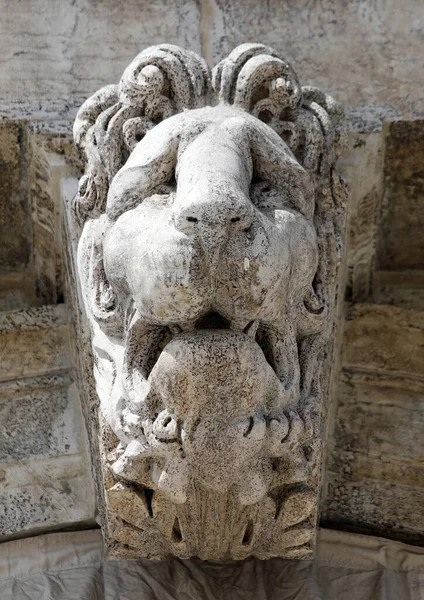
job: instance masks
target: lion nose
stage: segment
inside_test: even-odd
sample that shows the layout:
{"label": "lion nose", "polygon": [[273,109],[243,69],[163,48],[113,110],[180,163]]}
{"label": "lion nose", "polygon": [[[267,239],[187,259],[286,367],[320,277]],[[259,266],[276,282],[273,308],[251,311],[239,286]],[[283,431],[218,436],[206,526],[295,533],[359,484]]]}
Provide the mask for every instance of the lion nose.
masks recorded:
{"label": "lion nose", "polygon": [[208,238],[216,237],[221,238],[224,232],[228,234],[234,230],[246,230],[251,226],[253,215],[253,208],[248,198],[232,198],[210,198],[204,201],[191,201],[188,199],[179,206],[174,206],[174,219],[175,227],[182,232],[187,233],[199,233],[199,235],[207,235]]}
{"label": "lion nose", "polygon": [[207,257],[210,267],[214,268],[218,265],[221,254],[231,232],[246,230],[250,227],[253,217],[253,208],[248,198],[241,193],[230,195],[207,195],[200,199],[198,194],[189,194],[181,203],[179,197],[173,207],[174,224],[177,229],[187,234],[196,236],[200,242]]}

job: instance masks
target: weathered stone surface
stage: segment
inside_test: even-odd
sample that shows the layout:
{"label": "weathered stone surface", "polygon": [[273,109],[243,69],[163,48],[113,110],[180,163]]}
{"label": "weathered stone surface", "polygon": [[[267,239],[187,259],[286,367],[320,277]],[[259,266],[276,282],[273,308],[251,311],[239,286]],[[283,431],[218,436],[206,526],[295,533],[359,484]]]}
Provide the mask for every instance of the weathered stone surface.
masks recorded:
{"label": "weathered stone surface", "polygon": [[358,304],[347,307],[343,349],[341,382],[335,389],[331,413],[333,426],[329,429],[325,493],[320,521],[325,525],[393,537],[422,544],[424,540],[423,516],[424,494],[424,440],[423,436],[424,392],[424,279],[422,267],[422,234],[424,223],[422,208],[422,121],[390,124],[383,134],[356,137],[342,168],[348,176],[356,170],[357,176],[353,181],[351,202],[348,299],[356,301],[374,301],[381,305]]}
{"label": "weathered stone surface", "polygon": [[[320,474],[323,411],[330,375],[332,321],[343,230],[346,189],[333,168],[344,143],[343,113],[335,101],[315,88],[301,87],[290,65],[272,49],[257,43],[238,47],[214,69],[211,78],[204,62],[194,54],[166,44],[144,50],[126,69],[119,84],[104,87],[82,105],[74,125],[74,139],[86,158],[86,169],[72,207],[81,230],[76,263],[86,315],[90,323],[96,383],[101,418],[100,445],[105,502],[104,531],[113,556],[198,556],[207,559],[284,556],[301,559],[310,555],[314,541]],[[212,85],[217,106],[206,106]],[[75,240],[76,225],[69,224],[68,240]]]}
{"label": "weathered stone surface", "polygon": [[[359,131],[381,130],[383,119],[413,118],[424,115],[424,102],[421,92],[423,77],[421,65],[423,6],[421,0],[364,2],[357,0],[347,3],[341,0],[299,2],[292,0],[271,0],[265,3],[251,0],[187,1],[153,0],[143,3],[133,0],[118,5],[109,0],[101,2],[86,0],[67,1],[39,0],[36,12],[28,0],[17,2],[2,0],[1,48],[3,60],[0,66],[0,115],[33,119],[39,131],[68,133],[79,103],[99,87],[117,79],[128,62],[142,47],[166,40],[201,53],[211,66],[222,59],[235,45],[257,39],[276,48],[304,73],[305,80],[325,90],[332,90],[336,97],[348,107],[347,114],[352,129]],[[93,52],[93,48],[102,48],[101,52]]]}
{"label": "weathered stone surface", "polygon": [[31,243],[30,239],[31,225],[31,217],[29,197],[28,156],[28,134],[26,124],[21,124],[5,121],[0,123],[0,237],[1,241],[0,248],[0,274],[18,271],[28,266],[31,258]]}
{"label": "weathered stone surface", "polygon": [[417,488],[407,485],[403,486],[393,483],[388,483],[368,477],[351,481],[343,475],[332,475],[329,484],[329,492],[328,509],[322,521],[323,525],[334,528],[343,528],[358,532],[365,532],[410,542],[422,545],[424,537],[422,526],[424,518],[424,492],[422,488]]}
{"label": "weathered stone surface", "polygon": [[374,273],[373,292],[373,299],[376,303],[383,304],[391,304],[406,309],[411,309],[424,312],[424,270],[407,270],[405,271],[377,271]]}
{"label": "weathered stone surface", "polygon": [[[3,251],[9,243],[29,259],[19,263],[21,270],[0,273],[0,309],[10,311],[63,300],[62,271],[58,250],[66,243],[60,240],[59,178],[82,169],[76,152],[69,151],[71,124],[80,102],[101,85],[117,80],[126,64],[144,45],[167,39],[201,52],[211,65],[225,55],[237,42],[260,38],[283,52],[307,81],[333,93],[346,104],[349,127],[357,131],[381,130],[383,120],[415,118],[423,113],[422,31],[424,5],[418,0],[369,3],[354,1],[347,6],[341,1],[297,3],[272,1],[255,5],[252,1],[167,3],[159,0],[145,5],[131,0],[118,8],[109,2],[41,0],[36,11],[24,0],[18,3],[2,0],[0,76],[0,117],[29,118],[29,126],[21,122],[1,123],[0,155],[7,163],[7,179],[18,177],[27,200],[24,212],[7,213],[13,207],[6,197],[6,225],[0,236]],[[422,210],[422,122],[397,123],[373,134],[351,134],[348,151],[339,168],[351,180],[348,299],[357,302],[371,302],[424,311],[424,285],[421,237],[424,220]],[[402,378],[410,367],[415,378],[421,361],[419,335],[412,333],[414,317],[400,322],[398,336],[396,314],[383,307],[383,311],[360,319],[362,324],[348,322],[349,336],[345,344],[349,372],[386,369],[398,377],[397,360],[402,367]],[[17,332],[2,336],[5,357],[0,378],[37,376],[51,369],[54,374],[69,366],[61,334],[48,329],[41,334]],[[410,523],[416,507],[400,489],[400,485],[419,487],[420,469],[399,459],[381,467],[388,482],[397,486],[394,496],[405,499],[404,521]],[[366,455],[368,437],[360,437],[363,453],[355,454],[355,486],[360,489],[361,481],[379,480],[379,457]],[[19,155],[10,151],[8,131],[23,132],[18,163],[12,161]],[[350,467],[340,442],[337,449],[344,462],[340,486],[348,481]],[[350,516],[350,525],[360,521],[369,500],[364,492],[356,517]],[[376,505],[380,500],[379,484],[367,489]],[[343,501],[332,505],[334,519],[343,517]],[[376,519],[368,521],[367,529],[384,534]],[[381,495],[390,503],[390,488],[381,487]],[[32,210],[32,221],[22,229],[21,215],[26,219]],[[15,237],[13,226],[17,224],[26,237]],[[388,411],[381,417],[392,433]],[[27,473],[14,466],[13,478]],[[88,350],[77,347],[77,361]],[[92,411],[97,399],[91,397],[87,411]],[[62,476],[49,465],[52,479]],[[374,386],[367,393],[371,401],[378,387]],[[386,184],[381,223],[381,198]],[[376,236],[381,240],[375,257]],[[80,388],[91,383],[87,376]],[[27,446],[37,448],[34,438]],[[93,55],[92,47],[102,48]],[[401,455],[403,442],[398,440]]]}
{"label": "weathered stone surface", "polygon": [[[35,533],[40,530],[57,529],[77,525],[93,525],[94,503],[90,481],[86,472],[79,476],[67,477],[67,467],[66,463],[62,463],[63,473],[54,477],[45,477],[26,486],[16,487],[12,485],[5,486],[3,481],[0,491],[0,539],[9,538],[17,535],[21,536],[30,533]],[[31,470],[32,464],[21,463],[19,469],[20,473],[26,469]]]}
{"label": "weathered stone surface", "polygon": [[349,143],[343,158],[338,162],[342,175],[350,182],[349,209],[349,219],[347,249],[347,268],[346,295],[348,299],[357,302],[365,302],[371,300],[373,289],[373,281],[381,202],[383,193],[383,174],[384,138],[383,133],[359,134],[351,133],[349,137]]}
{"label": "weathered stone surface", "polygon": [[60,229],[60,220],[58,216],[58,206],[53,195],[51,170],[46,155],[41,145],[37,143],[35,136],[31,138],[31,151],[30,174],[32,217],[34,262],[36,295],[39,300],[40,304],[56,304],[58,294],[59,256],[57,238],[57,233]]}
{"label": "weathered stone surface", "polygon": [[377,268],[384,271],[395,271],[411,269],[424,271],[424,238],[423,234],[424,212],[424,120],[410,122],[392,123],[388,128],[386,142],[384,172],[385,180],[382,222],[379,243]]}
{"label": "weathered stone surface", "polygon": [[340,398],[334,442],[345,451],[359,451],[372,457],[403,461],[407,460],[414,461],[419,465],[424,459],[424,385],[420,382],[407,382],[401,379],[372,375],[367,376],[345,373],[340,388]]}
{"label": "weathered stone surface", "polygon": [[0,234],[1,240],[0,263],[0,311],[13,311],[63,302],[63,288],[61,224],[62,209],[60,200],[58,174],[62,174],[63,166],[57,164],[59,152],[67,157],[72,165],[66,165],[67,171],[79,171],[75,159],[75,150],[69,153],[70,140],[63,137],[47,137],[34,134],[28,127],[28,123],[24,121],[4,121],[0,128]]}
{"label": "weathered stone surface", "polygon": [[424,360],[424,313],[410,310],[404,310],[397,307],[367,304],[351,306],[347,314],[347,321],[345,331],[343,364],[346,368],[360,370],[383,371],[408,377],[422,377]]}
{"label": "weathered stone surface", "polygon": [[[184,3],[153,2],[145,6],[132,1],[118,8],[108,2],[96,3],[85,1],[55,3],[51,0],[42,0],[37,11],[23,2],[2,1],[2,61],[0,65],[0,117],[28,117],[30,124],[5,122],[1,127],[0,153],[10,176],[19,176],[27,201],[24,217],[32,212],[32,224],[24,228],[25,238],[14,237],[13,224],[21,225],[20,212],[9,215],[12,206],[6,197],[7,226],[1,233],[1,245],[16,244],[14,251],[27,252],[28,261],[20,264],[20,270],[0,273],[0,309],[10,311],[63,300],[62,269],[58,250],[66,243],[60,239],[59,178],[81,171],[80,158],[69,150],[71,122],[81,101],[99,86],[117,80],[128,61],[144,44],[170,40],[201,51],[211,65],[233,47],[234,40],[247,41],[257,36],[283,51],[308,81],[331,91],[346,104],[349,126],[356,131],[381,130],[383,119],[412,119],[422,114],[421,22],[424,6],[418,1],[373,3],[352,2],[348,5],[337,0],[326,3],[267,2],[260,5],[247,1]],[[339,167],[351,182],[348,301],[390,304],[406,309],[424,310],[424,287],[421,234],[424,223],[422,211],[422,121],[387,125],[384,132],[350,135],[349,149]],[[411,524],[416,507],[400,486],[419,488],[421,469],[402,458],[380,461],[377,448],[379,439],[360,422],[369,435],[360,436],[354,462],[349,463],[350,450],[345,452],[339,438],[337,448],[341,463],[335,470],[340,486],[346,486],[346,501],[331,502],[333,522],[349,512],[350,526],[367,521],[366,530],[391,535],[394,521],[379,529],[378,514],[368,519],[366,510],[371,501],[363,492],[355,514],[347,505],[353,490],[349,483],[350,471],[360,495],[361,482],[378,482],[366,488],[376,506],[380,502],[390,513],[390,487],[377,483],[381,480],[395,486],[394,497],[401,501],[405,523]],[[348,336],[345,345],[349,373],[382,369],[403,378],[412,367],[412,377],[418,377],[421,358],[419,334],[413,333],[415,317],[397,322],[397,313],[383,307],[382,312],[363,314],[357,323],[348,320]],[[64,348],[61,327],[53,333],[49,328],[41,334],[16,332],[1,336],[4,346],[2,379],[37,376],[51,369],[54,374],[68,368],[70,361]],[[19,164],[9,162],[18,156],[11,151],[5,131],[24,131]],[[379,416],[398,444],[399,455],[403,455],[403,439],[410,448],[410,438],[398,438],[388,410]],[[382,400],[375,385],[366,392],[371,405]],[[28,472],[9,462],[11,479],[22,477]],[[84,361],[87,350],[79,345],[75,358]],[[97,400],[93,396],[87,403],[87,412],[93,411]],[[62,475],[49,464],[50,477],[59,479]],[[36,450],[38,441],[32,438],[24,448]],[[373,456],[367,454],[368,438],[373,439]],[[79,387],[90,386],[89,376]],[[92,46],[103,50],[93,55]],[[421,421],[416,412],[410,419]],[[41,475],[32,462],[31,470]],[[376,257],[376,237],[380,240]],[[384,204],[380,206],[385,185]],[[404,395],[409,398],[408,383]],[[163,6],[168,17],[163,20]]]}
{"label": "weathered stone surface", "polygon": [[35,278],[32,268],[26,268],[18,272],[0,275],[0,311],[5,312],[23,309],[33,306],[37,304],[35,296]]}
{"label": "weathered stone surface", "polygon": [[31,533],[42,530],[80,524],[94,524],[94,494],[77,392],[70,375],[66,374],[11,381],[0,384],[0,419],[2,426],[0,437],[0,538]]}
{"label": "weathered stone surface", "polygon": [[[69,343],[68,316],[65,306],[36,306],[44,302],[56,302],[60,289],[59,230],[60,232],[59,194],[54,195],[54,178],[38,140],[28,134],[26,123],[5,123],[0,126],[0,154],[3,167],[0,189],[0,202],[4,199],[2,210],[1,248],[10,273],[0,273],[0,354],[0,529],[0,538],[5,538],[79,524],[94,524],[94,493],[78,394],[70,372],[71,362]],[[15,247],[20,251],[19,260],[12,251]]]}

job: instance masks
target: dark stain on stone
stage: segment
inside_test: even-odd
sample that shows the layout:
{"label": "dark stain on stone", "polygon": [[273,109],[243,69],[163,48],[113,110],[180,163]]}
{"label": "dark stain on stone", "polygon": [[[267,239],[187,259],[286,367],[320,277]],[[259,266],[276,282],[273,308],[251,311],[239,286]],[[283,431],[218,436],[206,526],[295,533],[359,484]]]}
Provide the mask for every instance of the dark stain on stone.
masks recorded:
{"label": "dark stain on stone", "polygon": [[29,158],[28,147],[28,135],[26,122],[0,122],[0,237],[1,241],[0,248],[0,272],[5,273],[21,270],[29,264],[31,251],[31,224],[28,167]]}
{"label": "dark stain on stone", "polygon": [[414,121],[398,121],[389,124],[386,146],[384,171],[385,185],[385,192],[382,210],[382,224],[380,232],[378,247],[378,267],[382,270],[392,271],[408,269],[423,269],[424,260],[424,119]]}

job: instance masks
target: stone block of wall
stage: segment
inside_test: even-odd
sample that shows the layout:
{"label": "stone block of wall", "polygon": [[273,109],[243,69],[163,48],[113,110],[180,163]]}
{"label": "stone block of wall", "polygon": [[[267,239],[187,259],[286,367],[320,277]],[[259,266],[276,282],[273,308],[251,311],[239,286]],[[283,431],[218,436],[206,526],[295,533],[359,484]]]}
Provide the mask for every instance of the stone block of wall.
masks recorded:
{"label": "stone block of wall", "polygon": [[42,530],[94,523],[94,495],[78,393],[71,368],[67,314],[62,304],[0,314],[0,421],[2,425],[0,432],[0,539]]}
{"label": "stone block of wall", "polygon": [[390,306],[357,304],[348,310],[345,329],[342,376],[334,397],[335,407],[334,428],[331,433],[328,446],[326,484],[326,498],[322,520],[325,525],[369,532],[419,543],[424,542],[424,379],[422,367],[424,363],[424,313]]}
{"label": "stone block of wall", "polygon": [[0,122],[0,237],[2,241],[0,248],[0,273],[7,273],[19,270],[29,265],[31,250],[30,235],[31,221],[29,197],[28,164],[28,133],[24,123],[7,122]]}
{"label": "stone block of wall", "polygon": [[389,123],[387,129],[384,169],[384,194],[381,229],[379,238],[378,259],[378,269],[384,271],[415,270],[424,270],[424,238],[423,234],[424,212],[424,120]]}
{"label": "stone block of wall", "polygon": [[69,369],[71,365],[69,356],[68,341],[67,315],[64,305],[59,305],[0,313],[0,335],[2,360],[0,366],[0,381],[37,376]]}

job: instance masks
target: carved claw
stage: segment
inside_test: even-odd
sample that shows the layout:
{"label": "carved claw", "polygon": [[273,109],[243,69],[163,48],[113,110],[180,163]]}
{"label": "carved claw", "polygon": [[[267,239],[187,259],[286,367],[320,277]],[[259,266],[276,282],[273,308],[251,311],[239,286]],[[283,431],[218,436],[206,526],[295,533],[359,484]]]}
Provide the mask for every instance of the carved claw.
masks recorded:
{"label": "carved claw", "polygon": [[278,516],[278,520],[282,528],[286,529],[305,521],[311,514],[315,507],[316,497],[313,490],[305,490],[296,490],[289,493],[283,502]]}
{"label": "carved claw", "polygon": [[254,415],[247,419],[247,424],[245,420],[244,420],[237,425],[238,433],[242,432],[243,438],[246,438],[255,442],[260,442],[264,440],[266,435],[266,424],[264,419]]}
{"label": "carved claw", "polygon": [[244,333],[248,335],[255,340],[257,330],[259,325],[259,321],[251,321],[244,319],[233,319],[230,324],[231,330]]}
{"label": "carved claw", "polygon": [[186,459],[178,458],[167,460],[158,482],[158,487],[163,493],[167,495],[171,502],[178,504],[183,504],[187,500],[186,489],[188,485],[188,465]]}
{"label": "carved claw", "polygon": [[283,414],[277,418],[270,419],[269,426],[268,453],[272,456],[278,456],[281,452],[281,445],[283,441],[287,436],[289,432],[289,423],[285,415]]}
{"label": "carved claw", "polygon": [[243,330],[244,334],[245,333],[254,339],[256,338],[256,335],[259,324],[259,321],[251,321]]}
{"label": "carved claw", "polygon": [[284,415],[272,419],[269,423],[269,430],[268,451],[271,456],[280,456],[293,452],[311,436],[312,427],[312,423],[306,412],[306,421],[295,411],[289,411],[288,418]]}
{"label": "carved claw", "polygon": [[135,313],[131,321],[126,340],[122,381],[126,396],[133,411],[140,415],[148,399],[150,391],[150,383],[147,379],[149,370],[148,365],[152,348],[155,348],[162,334],[163,328],[147,324],[141,321],[137,313]]}
{"label": "carved claw", "polygon": [[294,411],[289,412],[290,425],[290,429],[286,439],[282,442],[287,450],[292,450],[303,441],[305,429],[304,424],[301,418],[298,413]]}
{"label": "carved claw", "polygon": [[141,443],[137,440],[133,440],[127,447],[122,455],[113,464],[111,468],[112,472],[118,477],[141,484],[146,484],[146,478],[148,470],[148,466],[145,460],[148,448],[145,444]]}

